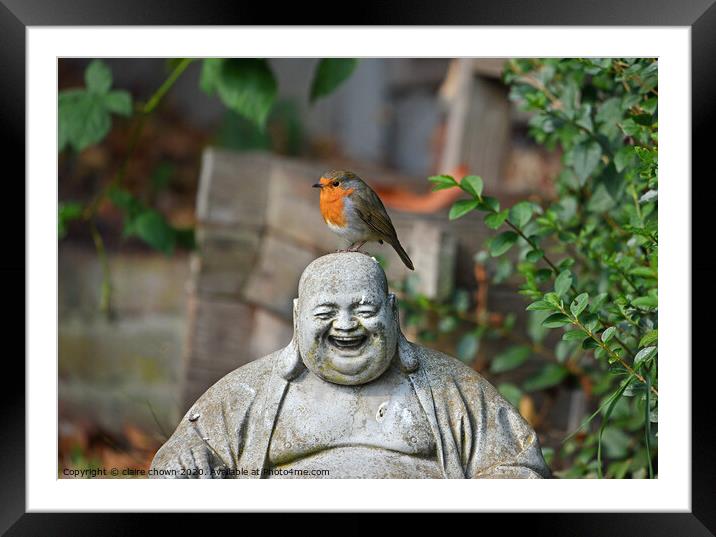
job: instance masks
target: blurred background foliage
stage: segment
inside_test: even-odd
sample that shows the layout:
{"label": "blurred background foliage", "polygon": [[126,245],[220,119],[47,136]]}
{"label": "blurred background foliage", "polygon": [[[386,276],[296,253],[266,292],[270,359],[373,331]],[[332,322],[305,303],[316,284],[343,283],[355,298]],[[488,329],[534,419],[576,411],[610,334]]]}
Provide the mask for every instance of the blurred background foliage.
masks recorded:
{"label": "blurred background foliage", "polygon": [[[447,300],[422,295],[417,275],[393,281],[408,336],[451,353],[486,376],[540,434],[545,456],[558,477],[656,478],[658,463],[657,131],[658,76],[656,59],[533,59],[504,61],[500,89],[528,118],[526,133],[548,163],[559,159],[548,181],[540,180],[530,196],[501,208],[507,197],[491,190],[502,177],[490,177],[479,169],[430,164],[441,174],[428,178],[436,194],[450,193],[449,218],[470,220],[478,212],[491,235],[484,247],[470,253],[472,265],[458,268],[455,288]],[[137,91],[114,87],[112,70],[100,59],[85,65],[82,84],[60,85],[58,139],[60,178],[66,178],[58,207],[58,238],[87,237],[94,247],[102,272],[98,309],[109,319],[113,318],[115,297],[109,250],[121,244],[137,244],[168,256],[195,249],[194,208],[177,207],[169,191],[195,198],[200,152],[208,143],[239,151],[260,150],[293,157],[338,155],[331,134],[309,155],[303,104],[280,96],[282,83],[266,59],[175,59],[164,61],[165,79],[143,100]],[[130,424],[123,426],[122,439],[110,438],[94,424],[83,424],[87,432],[60,443],[60,464],[79,468],[107,466],[146,467],[157,446],[156,437]],[[201,64],[194,84],[225,107],[222,120],[210,134],[195,131],[164,102],[192,64]],[[360,63],[353,59],[323,59],[314,64],[304,101],[312,105],[347,82]],[[492,311],[488,294],[502,285],[522,294],[526,311]],[[425,95],[404,85],[395,95],[409,95],[405,110],[424,102]],[[553,413],[568,406],[567,429],[555,427]],[[445,133],[437,127],[436,146],[444,142]],[[163,438],[167,436],[155,414],[149,407]],[[450,86],[450,72],[440,91]],[[388,260],[375,254],[385,267]]]}

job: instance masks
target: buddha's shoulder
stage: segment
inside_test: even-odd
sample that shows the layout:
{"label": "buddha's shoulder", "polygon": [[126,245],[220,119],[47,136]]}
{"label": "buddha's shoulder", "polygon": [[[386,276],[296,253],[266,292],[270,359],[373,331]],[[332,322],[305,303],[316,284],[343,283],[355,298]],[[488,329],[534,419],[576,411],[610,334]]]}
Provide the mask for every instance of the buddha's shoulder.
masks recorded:
{"label": "buddha's shoulder", "polygon": [[226,402],[248,400],[253,399],[261,388],[268,380],[281,350],[252,361],[233,370],[220,379],[207,389],[204,393],[196,402],[194,406],[200,406],[213,403],[219,400]]}
{"label": "buddha's shoulder", "polygon": [[419,355],[421,364],[426,367],[433,380],[449,381],[467,389],[486,391],[490,395],[497,395],[497,391],[485,378],[472,368],[453,356],[413,343],[413,347],[417,350]]}

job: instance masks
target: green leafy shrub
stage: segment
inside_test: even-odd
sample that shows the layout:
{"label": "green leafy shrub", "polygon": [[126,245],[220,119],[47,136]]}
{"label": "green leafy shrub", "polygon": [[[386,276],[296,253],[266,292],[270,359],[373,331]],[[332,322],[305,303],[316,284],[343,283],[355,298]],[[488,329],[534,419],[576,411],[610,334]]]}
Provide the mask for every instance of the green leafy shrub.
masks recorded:
{"label": "green leafy shrub", "polygon": [[[657,470],[658,353],[657,134],[657,61],[653,59],[534,59],[509,61],[504,76],[512,99],[531,114],[529,133],[540,145],[561,151],[563,167],[555,182],[557,197],[550,202],[523,201],[503,210],[498,200],[483,193],[483,180],[473,175],[458,180],[446,175],[430,177],[435,189],[460,188],[467,197],[453,204],[449,216],[453,220],[475,211],[483,212],[485,226],[496,231],[477,260],[497,262],[496,276],[504,278],[515,271],[522,278],[520,293],[528,299],[529,333],[526,341],[491,359],[490,372],[499,373],[520,367],[532,353],[543,357],[539,370],[519,385],[500,385],[500,392],[516,404],[523,394],[579,381],[595,410],[564,440],[558,452],[545,454],[561,458],[563,477],[655,477]],[[503,337],[511,327],[492,327],[479,317],[458,344],[458,356],[470,363],[483,336]],[[428,304],[407,300],[407,309],[415,316],[432,309],[444,317],[460,317],[462,313],[451,305]],[[562,338],[547,348],[547,330],[559,330]]]}

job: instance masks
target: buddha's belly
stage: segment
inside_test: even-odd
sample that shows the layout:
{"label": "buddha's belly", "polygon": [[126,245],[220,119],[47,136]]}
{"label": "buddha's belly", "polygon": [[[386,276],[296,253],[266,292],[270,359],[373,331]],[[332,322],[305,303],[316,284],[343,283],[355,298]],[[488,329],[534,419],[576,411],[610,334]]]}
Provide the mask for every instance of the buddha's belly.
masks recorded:
{"label": "buddha's belly", "polygon": [[416,456],[375,447],[361,446],[343,446],[324,450],[282,465],[272,466],[266,478],[294,478],[325,479],[343,478],[390,479],[442,478],[436,457],[426,458]]}

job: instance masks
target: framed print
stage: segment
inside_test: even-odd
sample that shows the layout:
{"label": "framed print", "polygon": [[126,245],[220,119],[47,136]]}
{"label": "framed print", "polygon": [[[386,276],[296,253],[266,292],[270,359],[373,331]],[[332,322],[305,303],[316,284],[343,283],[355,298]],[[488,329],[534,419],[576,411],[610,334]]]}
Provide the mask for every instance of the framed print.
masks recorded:
{"label": "framed print", "polygon": [[[716,533],[706,359],[693,357],[691,336],[709,330],[691,302],[692,287],[708,289],[707,265],[690,264],[693,249],[708,250],[708,196],[693,196],[691,175],[703,171],[713,110],[716,9],[707,2],[584,6],[560,2],[503,4],[381,11],[379,19],[324,26],[297,26],[291,6],[258,27],[259,16],[178,3],[167,11],[153,5],[2,1],[0,35],[4,71],[0,103],[7,160],[18,165],[8,207],[26,206],[24,243],[13,230],[3,270],[13,292],[25,280],[26,364],[3,389],[6,422],[2,528],[10,535],[127,533],[165,525],[161,512],[478,512],[555,535],[708,535]],[[160,479],[165,477],[240,478],[290,477],[238,483]]]}

